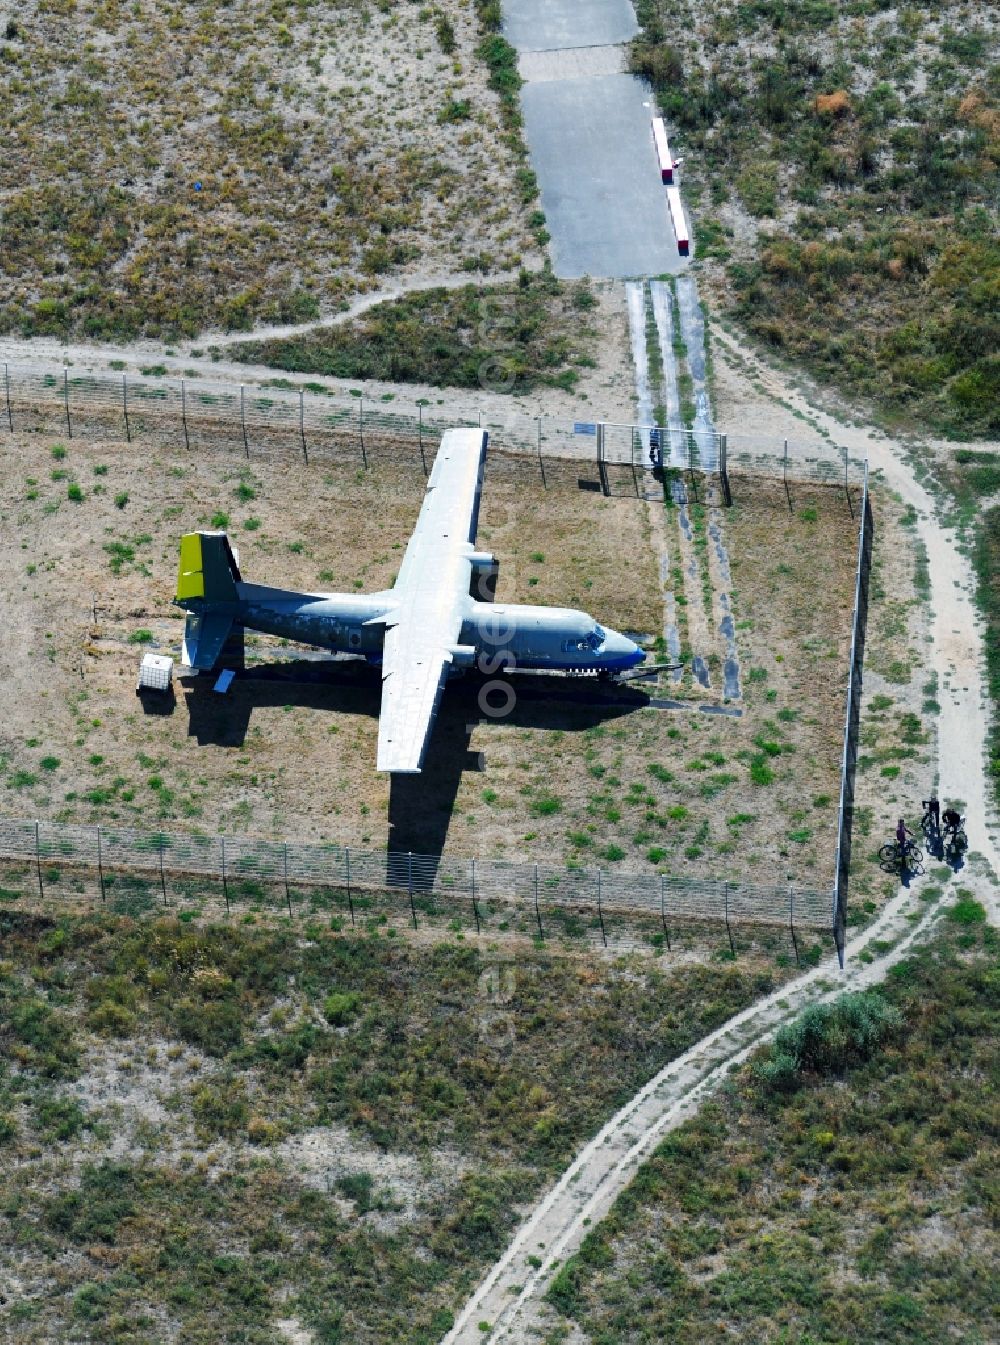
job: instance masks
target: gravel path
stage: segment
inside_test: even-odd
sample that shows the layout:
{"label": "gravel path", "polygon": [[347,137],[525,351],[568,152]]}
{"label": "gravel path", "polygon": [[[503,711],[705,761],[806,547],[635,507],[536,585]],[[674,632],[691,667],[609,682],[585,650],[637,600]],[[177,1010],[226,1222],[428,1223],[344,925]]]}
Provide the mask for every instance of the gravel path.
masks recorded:
{"label": "gravel path", "polygon": [[[733,1018],[659,1073],[590,1141],[524,1220],[508,1248],[461,1311],[442,1345],[465,1345],[473,1341],[521,1341],[536,1338],[548,1319],[544,1296],[559,1265],[580,1246],[588,1227],[602,1218],[664,1135],[690,1117],[727,1074],[808,1004],[876,984],[938,920],[945,903],[929,907],[914,890],[901,889],[874,923],[848,943],[846,971],[840,973],[834,957]],[[734,356],[750,366],[772,396],[810,417],[883,475],[884,483],[918,511],[918,533],[928,549],[932,603],[930,664],[940,678],[939,794],[963,799],[971,845],[970,864],[960,879],[984,900],[993,923],[1000,923],[1000,857],[989,827],[989,797],[984,767],[988,712],[982,675],[981,623],[973,602],[973,576],[952,532],[938,526],[933,500],[912,474],[903,446],[863,427],[847,427],[815,407],[788,378],[764,365],[738,338],[714,329],[716,357]],[[877,944],[890,946],[870,963],[861,963],[858,953]],[[543,1259],[534,1267],[528,1257]]]}

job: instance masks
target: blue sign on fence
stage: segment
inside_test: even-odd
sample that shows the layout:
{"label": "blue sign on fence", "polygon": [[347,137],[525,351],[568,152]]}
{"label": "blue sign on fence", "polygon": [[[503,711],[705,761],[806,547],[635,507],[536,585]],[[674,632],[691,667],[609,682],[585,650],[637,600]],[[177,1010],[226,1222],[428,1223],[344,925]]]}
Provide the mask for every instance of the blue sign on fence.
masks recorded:
{"label": "blue sign on fence", "polygon": [[596,435],[597,427],[595,423],[577,422],[574,425],[574,433],[580,435],[588,435],[592,436]]}

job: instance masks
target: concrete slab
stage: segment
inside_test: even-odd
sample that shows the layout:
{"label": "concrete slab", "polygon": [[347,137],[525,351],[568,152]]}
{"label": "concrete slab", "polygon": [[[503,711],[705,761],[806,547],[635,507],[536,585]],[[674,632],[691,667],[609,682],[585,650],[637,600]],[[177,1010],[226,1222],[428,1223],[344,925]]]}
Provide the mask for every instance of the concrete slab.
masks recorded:
{"label": "concrete slab", "polygon": [[519,57],[519,72],[524,82],[626,73],[627,69],[626,58],[627,48],[621,45],[608,45],[570,48],[544,51],[525,51]]}
{"label": "concrete slab", "polygon": [[503,0],[503,32],[508,41],[520,51],[532,51],[624,43],[638,34],[638,26],[630,0]]}
{"label": "concrete slab", "polygon": [[526,83],[521,94],[527,140],[540,185],[542,206],[548,219],[553,267],[559,277],[623,278],[678,273],[688,265],[678,254],[652,140],[648,91],[643,83],[628,74]]}

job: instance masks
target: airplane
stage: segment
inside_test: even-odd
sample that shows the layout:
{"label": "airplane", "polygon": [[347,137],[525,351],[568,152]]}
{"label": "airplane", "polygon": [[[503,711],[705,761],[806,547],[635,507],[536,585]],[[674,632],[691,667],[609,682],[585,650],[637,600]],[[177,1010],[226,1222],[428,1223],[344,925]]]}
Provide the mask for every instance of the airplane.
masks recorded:
{"label": "airplane", "polygon": [[296,592],[243,581],[235,551],[225,531],[195,532],[182,536],[175,604],[186,611],[182,661],[195,670],[212,670],[234,625],[336,651],[359,655],[382,667],[382,691],[376,770],[396,774],[419,774],[445,683],[452,672],[475,666],[487,674],[519,668],[614,675],[642,663],[646,655],[636,643],[579,610],[479,600],[477,592],[489,598],[499,567],[494,557],[475,546],[489,434],[479,429],[450,429],[444,433],[427,485],[425,497],[393,588],[369,594]]}

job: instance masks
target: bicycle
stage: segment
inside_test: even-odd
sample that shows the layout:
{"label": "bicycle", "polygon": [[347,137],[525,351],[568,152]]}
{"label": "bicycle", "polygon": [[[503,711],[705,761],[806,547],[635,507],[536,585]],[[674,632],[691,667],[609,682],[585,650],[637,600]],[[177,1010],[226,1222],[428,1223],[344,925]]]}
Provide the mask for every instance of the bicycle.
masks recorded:
{"label": "bicycle", "polygon": [[902,848],[897,840],[882,846],[879,851],[879,859],[880,865],[886,872],[893,872],[898,869],[915,873],[920,870],[923,857],[923,853],[913,840],[908,839]]}

